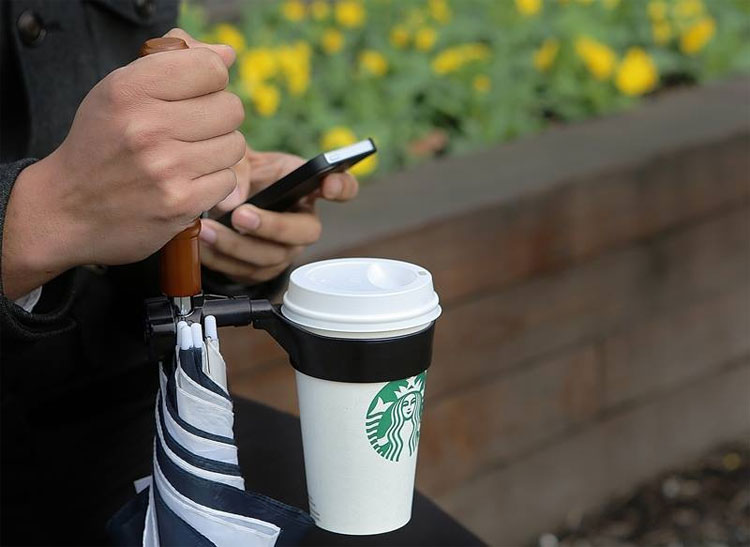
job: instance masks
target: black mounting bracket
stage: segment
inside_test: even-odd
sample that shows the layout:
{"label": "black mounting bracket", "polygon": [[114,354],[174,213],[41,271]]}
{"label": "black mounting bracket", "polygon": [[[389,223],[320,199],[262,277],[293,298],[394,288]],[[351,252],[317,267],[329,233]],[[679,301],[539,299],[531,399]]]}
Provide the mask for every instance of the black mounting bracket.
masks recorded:
{"label": "black mounting bracket", "polygon": [[268,300],[252,300],[247,297],[227,297],[208,295],[193,296],[191,313],[178,318],[174,305],[167,297],[154,298],[146,301],[146,334],[154,359],[163,360],[175,351],[177,321],[200,322],[205,316],[212,315],[216,318],[217,326],[245,326],[252,323],[255,328],[267,331],[287,353],[293,368],[307,375],[331,381],[360,383],[393,381],[417,375],[430,367],[434,329],[434,322],[417,332],[395,337],[367,339],[337,338],[319,335],[309,331],[288,320],[280,311],[279,306],[271,304]]}

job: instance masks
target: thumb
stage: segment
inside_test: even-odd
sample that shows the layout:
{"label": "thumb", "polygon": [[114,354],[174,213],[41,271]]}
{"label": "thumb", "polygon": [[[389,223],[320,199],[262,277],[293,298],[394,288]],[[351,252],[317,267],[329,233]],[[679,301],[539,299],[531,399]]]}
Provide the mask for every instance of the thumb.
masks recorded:
{"label": "thumb", "polygon": [[236,53],[231,46],[222,44],[208,44],[195,39],[185,31],[179,28],[174,28],[166,33],[164,37],[172,37],[179,38],[185,41],[190,48],[197,48],[201,47],[209,49],[218,54],[222,59],[225,65],[229,67],[233,64],[236,58]]}

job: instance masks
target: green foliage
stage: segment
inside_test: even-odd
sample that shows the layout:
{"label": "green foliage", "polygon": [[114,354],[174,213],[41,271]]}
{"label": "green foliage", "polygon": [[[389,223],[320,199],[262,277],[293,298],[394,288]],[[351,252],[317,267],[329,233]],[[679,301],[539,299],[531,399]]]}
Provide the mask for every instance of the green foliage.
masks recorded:
{"label": "green foliage", "polygon": [[[471,0],[290,0],[282,2],[253,2],[236,24],[209,25],[201,8],[191,3],[183,6],[181,26],[202,40],[228,43],[239,50],[230,85],[245,101],[248,113],[243,129],[254,148],[291,151],[306,157],[319,153],[324,143],[338,144],[357,137],[373,136],[379,146],[377,173],[384,173],[441,153],[459,153],[534,132],[549,124],[577,120],[628,107],[646,95],[672,85],[698,82],[750,70],[750,2],[743,0]],[[371,164],[357,174],[366,175],[376,167]]]}

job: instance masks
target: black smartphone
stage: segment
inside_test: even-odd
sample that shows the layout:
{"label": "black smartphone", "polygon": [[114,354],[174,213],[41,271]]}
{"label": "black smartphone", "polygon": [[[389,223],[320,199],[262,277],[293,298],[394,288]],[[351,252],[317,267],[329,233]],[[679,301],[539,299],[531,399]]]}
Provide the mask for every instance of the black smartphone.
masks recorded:
{"label": "black smartphone", "polygon": [[[377,151],[373,140],[369,138],[359,142],[334,150],[320,154],[266,188],[249,198],[246,202],[260,208],[279,212],[286,211],[300,199],[319,188],[324,177],[333,172],[340,172],[348,169]],[[231,211],[222,216],[218,221],[225,225],[231,227]]]}

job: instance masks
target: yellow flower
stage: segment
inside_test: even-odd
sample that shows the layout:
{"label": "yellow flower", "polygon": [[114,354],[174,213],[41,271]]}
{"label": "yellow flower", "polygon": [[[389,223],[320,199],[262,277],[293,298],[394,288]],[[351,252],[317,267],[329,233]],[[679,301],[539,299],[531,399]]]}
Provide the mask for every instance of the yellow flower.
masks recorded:
{"label": "yellow flower", "polygon": [[331,54],[338,52],[343,48],[344,42],[344,36],[340,31],[335,28],[328,28],[323,33],[321,40],[321,44],[323,49],[326,53]]}
{"label": "yellow flower", "polygon": [[289,92],[295,96],[300,96],[307,90],[310,80],[310,59],[311,53],[310,46],[305,42],[300,41],[294,44],[280,47],[277,52],[278,63],[283,73]]}
{"label": "yellow flower", "polygon": [[228,24],[218,24],[215,29],[215,36],[217,42],[231,46],[238,54],[242,53],[246,46],[244,37],[241,33],[235,26]]}
{"label": "yellow flower", "polygon": [[416,49],[423,51],[428,51],[432,49],[437,39],[437,33],[432,27],[422,27],[416,31],[414,41]]}
{"label": "yellow flower", "polygon": [[360,0],[340,0],[336,5],[335,11],[336,19],[342,26],[352,28],[361,27],[365,20],[366,15],[365,10]]}
{"label": "yellow flower", "polygon": [[578,55],[584,62],[588,69],[596,79],[602,81],[607,79],[611,74],[616,61],[616,56],[613,50],[607,45],[588,37],[581,37],[576,40],[575,48]]}
{"label": "yellow flower", "polygon": [[[324,150],[330,150],[349,145],[357,141],[357,138],[353,131],[346,127],[342,126],[337,126],[330,129],[324,133],[321,139],[321,148]],[[374,171],[377,165],[377,156],[372,155],[359,163],[349,170],[354,176],[364,176],[368,175]]]}
{"label": "yellow flower", "polygon": [[310,12],[312,16],[315,20],[320,20],[325,19],[328,15],[330,11],[329,3],[324,0],[315,0],[309,5]]}
{"label": "yellow flower", "polygon": [[327,151],[349,145],[357,141],[356,136],[349,128],[341,126],[335,126],[324,133],[321,139],[321,145],[322,149]]}
{"label": "yellow flower", "polygon": [[684,31],[680,38],[680,49],[686,54],[693,55],[702,50],[715,34],[716,27],[714,19],[710,17],[703,17]]}
{"label": "yellow flower", "polygon": [[377,166],[377,155],[371,155],[358,163],[348,170],[350,173],[357,177],[365,177],[369,175],[374,172]]}
{"label": "yellow flower", "polygon": [[239,74],[241,82],[246,91],[250,94],[254,85],[274,76],[278,68],[274,52],[268,48],[255,48],[247,50],[240,56],[239,65]]}
{"label": "yellow flower", "polygon": [[458,70],[463,65],[463,59],[460,53],[454,48],[446,49],[436,56],[432,62],[432,68],[435,73],[442,75]]}
{"label": "yellow flower", "polygon": [[703,13],[704,6],[701,0],[679,0],[673,7],[673,13],[677,18],[688,19],[704,14]]}
{"label": "yellow flower", "polygon": [[389,36],[391,44],[395,47],[403,49],[408,45],[410,38],[408,29],[402,25],[395,25],[391,31]]}
{"label": "yellow flower", "polygon": [[647,11],[650,18],[655,21],[660,21],[665,19],[667,14],[667,3],[663,0],[653,0],[647,4]]}
{"label": "yellow flower", "polygon": [[534,53],[533,58],[533,62],[534,66],[538,71],[543,72],[549,69],[556,59],[559,49],[559,41],[553,38],[547,38],[542,44]]}
{"label": "yellow flower", "polygon": [[287,75],[287,86],[291,95],[296,96],[302,96],[309,87],[310,79],[310,75],[309,71],[298,71]]}
{"label": "yellow flower", "polygon": [[486,75],[477,75],[474,79],[472,83],[474,89],[479,93],[483,94],[488,92],[491,88],[491,82],[490,78]]}
{"label": "yellow flower", "polygon": [[612,10],[616,9],[619,5],[620,4],[620,0],[603,0],[603,3],[606,9]]}
{"label": "yellow flower", "polygon": [[615,78],[615,83],[617,87],[623,94],[631,96],[641,95],[653,89],[658,81],[658,71],[651,57],[642,48],[634,47],[629,49],[619,66]]}
{"label": "yellow flower", "polygon": [[446,0],[429,0],[428,5],[430,16],[436,21],[442,24],[450,22],[452,15],[451,9]]}
{"label": "yellow flower", "polygon": [[280,100],[280,94],[278,88],[272,85],[261,83],[254,87],[251,98],[256,111],[263,117],[269,117],[276,113]]}
{"label": "yellow flower", "polygon": [[478,43],[468,43],[466,44],[445,49],[438,54],[433,60],[431,64],[432,70],[439,75],[444,75],[458,70],[466,64],[473,61],[485,60],[490,54],[490,50],[486,45]]}
{"label": "yellow flower", "polygon": [[542,0],[515,0],[515,3],[517,11],[524,16],[528,17],[536,15],[542,8]]}
{"label": "yellow flower", "polygon": [[305,17],[306,9],[305,3],[301,0],[286,0],[282,5],[281,10],[284,17],[288,20],[294,22],[300,21]]}
{"label": "yellow flower", "polygon": [[359,59],[361,67],[367,72],[376,76],[382,76],[388,71],[388,62],[382,54],[374,50],[365,50],[360,54]]}
{"label": "yellow flower", "polygon": [[483,60],[490,56],[490,49],[486,45],[478,43],[469,43],[458,47],[466,61]]}
{"label": "yellow flower", "polygon": [[659,45],[663,45],[669,42],[672,37],[672,30],[671,26],[669,22],[665,20],[660,20],[662,21],[657,21],[652,24],[652,36],[655,43]]}

